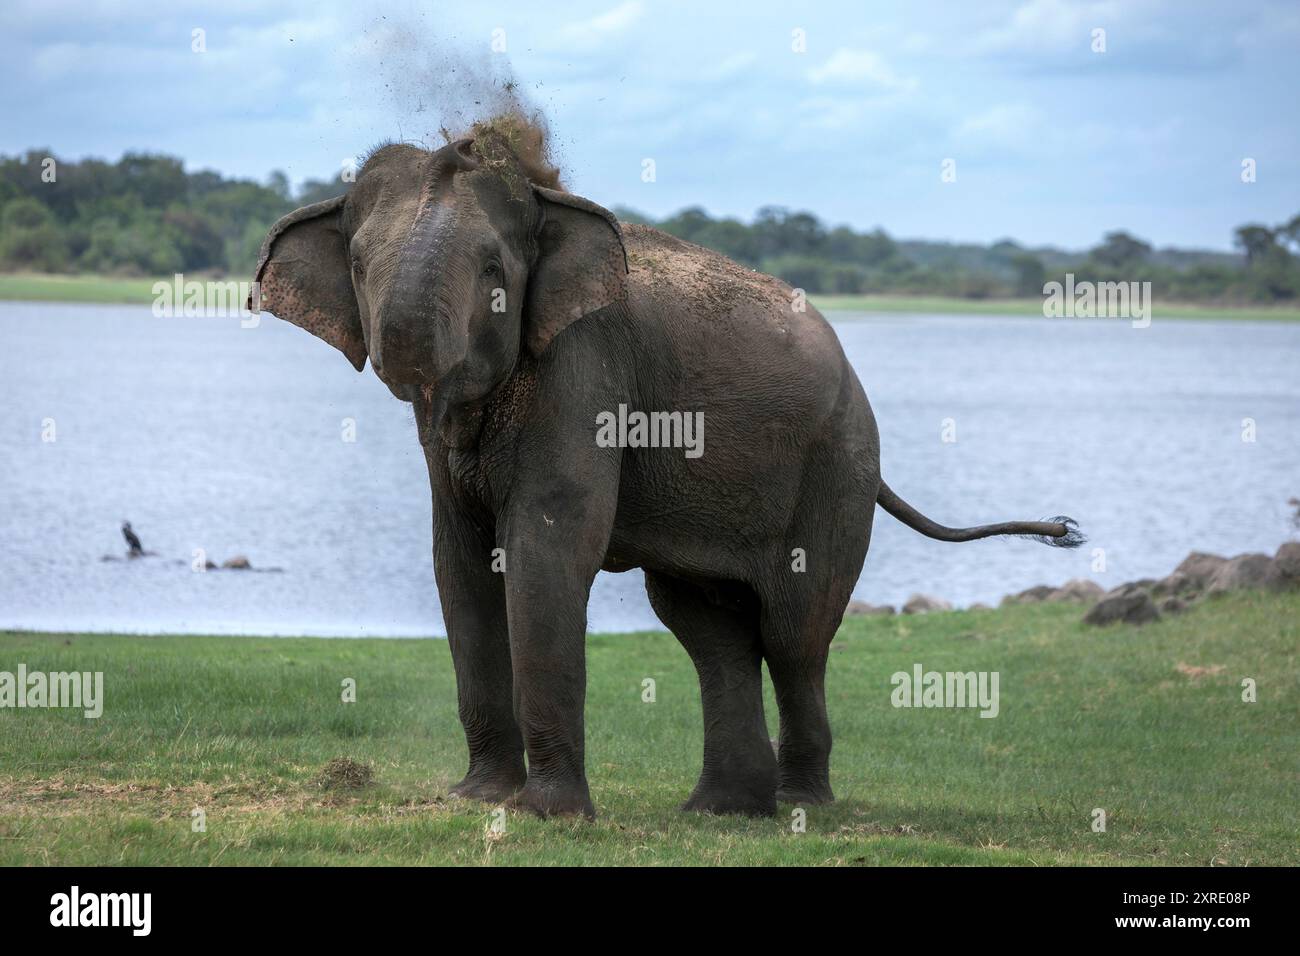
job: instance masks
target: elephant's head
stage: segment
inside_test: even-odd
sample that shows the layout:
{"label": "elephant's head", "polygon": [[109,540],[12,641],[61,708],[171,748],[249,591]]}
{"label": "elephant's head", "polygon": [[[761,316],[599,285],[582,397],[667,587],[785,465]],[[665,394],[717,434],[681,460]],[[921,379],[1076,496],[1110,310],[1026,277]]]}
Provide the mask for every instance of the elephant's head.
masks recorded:
{"label": "elephant's head", "polygon": [[256,274],[264,309],[307,330],[338,348],[360,372],[368,355],[378,376],[402,398],[419,386],[443,408],[486,396],[510,374],[523,349],[538,357],[567,325],[622,298],[625,292],[626,261],[619,224],[610,212],[584,199],[533,183],[505,135],[491,131],[432,151],[408,145],[386,145],[368,158],[348,195],[299,209],[276,223],[265,241]]}

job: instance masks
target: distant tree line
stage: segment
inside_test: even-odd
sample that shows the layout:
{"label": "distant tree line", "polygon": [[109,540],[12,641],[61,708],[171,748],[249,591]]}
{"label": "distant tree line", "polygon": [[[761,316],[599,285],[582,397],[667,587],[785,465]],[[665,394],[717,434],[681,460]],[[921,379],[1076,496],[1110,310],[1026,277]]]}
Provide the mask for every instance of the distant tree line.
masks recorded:
{"label": "distant tree line", "polygon": [[843,226],[828,228],[811,213],[768,207],[761,209],[751,225],[732,218],[714,218],[700,208],[688,208],[658,223],[627,209],[616,210],[622,219],[650,224],[680,238],[720,251],[734,259],[812,293],[837,294],[900,293],[970,298],[1041,297],[1044,284],[1073,272],[1076,281],[1151,281],[1153,294],[1168,300],[1234,303],[1275,303],[1300,298],[1300,214],[1276,228],[1251,223],[1234,230],[1235,253],[1169,249],[1159,250],[1121,230],[1107,234],[1099,245],[1082,253],[1049,248],[1030,249],[1007,239],[987,245],[895,240],[881,230],[858,232]]}
{"label": "distant tree line", "polygon": [[0,156],[0,269],[62,273],[67,272],[155,276],[184,272],[245,276],[253,269],[261,242],[275,219],[299,205],[340,194],[347,184],[341,182],[309,181],[294,195],[284,173],[273,172],[266,183],[226,178],[212,171],[186,172],[179,158],[130,152],[114,163],[93,159],[77,161],[59,160],[48,151],[34,150],[21,157]]}
{"label": "distant tree line", "polygon": [[[761,208],[752,223],[714,217],[694,206],[656,223],[627,208],[615,210],[626,221],[647,222],[678,237],[717,250],[750,267],[779,276],[793,286],[821,294],[903,293],[978,298],[1042,296],[1043,284],[1073,272],[1077,281],[1151,281],[1153,294],[1169,300],[1235,303],[1269,303],[1300,299],[1300,214],[1281,225],[1246,224],[1234,230],[1236,253],[1159,249],[1123,231],[1108,234],[1098,246],[1084,252],[1024,247],[1008,239],[988,245],[896,240],[880,229],[866,232],[824,225],[813,213],[770,207]],[[212,171],[186,172],[180,159],[159,154],[127,153],[118,162],[57,160],[48,151],[34,150],[21,157],[0,156],[0,269],[156,276],[180,272],[248,276],[269,225],[291,209],[343,193],[347,183],[312,179],[294,192],[285,173],[273,172],[264,183],[224,177]]]}

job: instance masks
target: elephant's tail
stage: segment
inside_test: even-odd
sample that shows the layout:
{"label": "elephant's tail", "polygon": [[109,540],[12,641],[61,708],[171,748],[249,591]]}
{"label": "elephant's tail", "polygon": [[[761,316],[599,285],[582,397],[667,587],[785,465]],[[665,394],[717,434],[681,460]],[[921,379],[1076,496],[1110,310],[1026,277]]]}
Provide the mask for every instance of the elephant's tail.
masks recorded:
{"label": "elephant's tail", "polygon": [[1055,547],[1076,548],[1087,540],[1073,519],[1061,515],[1045,521],[1018,521],[962,528],[952,528],[940,525],[918,511],[902,499],[882,480],[877,497],[877,504],[894,517],[911,528],[933,539],[954,542],[961,542],[999,535],[1017,535],[1030,537]]}

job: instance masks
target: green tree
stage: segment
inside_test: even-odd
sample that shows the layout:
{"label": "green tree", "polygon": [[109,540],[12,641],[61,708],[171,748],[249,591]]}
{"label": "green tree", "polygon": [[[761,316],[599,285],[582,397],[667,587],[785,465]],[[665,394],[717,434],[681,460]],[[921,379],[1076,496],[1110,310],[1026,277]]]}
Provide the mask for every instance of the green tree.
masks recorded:
{"label": "green tree", "polygon": [[1105,234],[1102,243],[1090,251],[1090,257],[1103,265],[1118,269],[1131,267],[1145,261],[1151,254],[1152,248],[1149,244],[1123,231],[1116,231]]}
{"label": "green tree", "polygon": [[1276,234],[1278,242],[1284,244],[1292,254],[1300,254],[1300,214],[1296,214],[1286,223],[1278,227]]}
{"label": "green tree", "polygon": [[0,261],[6,268],[53,272],[66,271],[70,265],[66,241],[51,210],[37,199],[23,196],[5,203],[0,214]]}
{"label": "green tree", "polygon": [[299,205],[307,205],[334,198],[347,192],[351,184],[338,179],[331,179],[327,180],[308,180],[304,182],[296,200]]}
{"label": "green tree", "polygon": [[287,201],[292,198],[292,190],[287,174],[280,170],[273,170],[268,177],[267,188],[283,200]]}
{"label": "green tree", "polygon": [[1274,254],[1278,250],[1277,237],[1273,230],[1258,224],[1247,224],[1237,228],[1234,233],[1234,244],[1245,253],[1248,265],[1258,264]]}
{"label": "green tree", "polygon": [[1016,295],[1026,297],[1036,297],[1043,294],[1043,289],[1046,279],[1046,268],[1038,257],[1029,253],[1021,253],[1013,257],[1010,262],[1015,274],[1014,287]]}

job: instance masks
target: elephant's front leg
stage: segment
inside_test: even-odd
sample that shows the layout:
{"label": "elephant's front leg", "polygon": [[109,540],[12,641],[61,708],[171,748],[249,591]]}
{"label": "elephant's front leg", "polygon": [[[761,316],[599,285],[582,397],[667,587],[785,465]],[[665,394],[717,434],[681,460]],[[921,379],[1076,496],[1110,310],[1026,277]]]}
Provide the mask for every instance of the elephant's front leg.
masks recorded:
{"label": "elephant's front leg", "polygon": [[584,734],[586,610],[591,584],[601,564],[612,525],[615,494],[572,485],[561,492],[527,499],[512,509],[506,530],[506,588],[516,715],[528,756],[527,784],[513,799],[513,805],[542,815],[577,814],[595,817],[585,773]]}
{"label": "elephant's front leg", "polygon": [[465,516],[448,509],[438,509],[435,519],[435,570],[457,682],[458,708],[469,752],[469,768],[463,780],[451,789],[451,794],[494,802],[502,802],[524,786],[526,776],[523,741],[514,715],[512,677],[504,584],[499,564],[494,571],[491,537]]}

